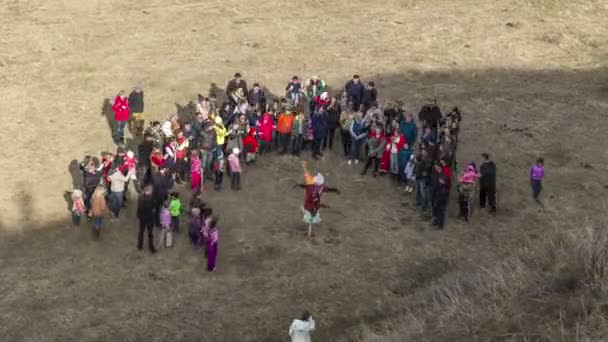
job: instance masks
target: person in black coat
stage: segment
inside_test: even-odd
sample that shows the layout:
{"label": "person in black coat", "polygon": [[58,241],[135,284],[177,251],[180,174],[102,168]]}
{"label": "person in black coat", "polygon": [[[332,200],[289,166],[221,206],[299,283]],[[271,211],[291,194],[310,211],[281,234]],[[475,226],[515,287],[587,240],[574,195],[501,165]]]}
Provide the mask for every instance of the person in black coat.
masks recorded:
{"label": "person in black coat", "polygon": [[321,149],[323,142],[327,135],[328,129],[328,122],[327,114],[324,107],[320,107],[312,114],[311,120],[313,135],[312,158],[317,159],[323,156]]}
{"label": "person in black coat", "polygon": [[348,103],[352,105],[353,111],[359,111],[363,98],[365,89],[360,79],[359,75],[354,75],[352,79],[346,83],[345,87],[345,91],[347,95]]}
{"label": "person in black coat", "polygon": [[323,150],[329,146],[330,151],[333,147],[333,143],[335,135],[336,130],[339,126],[339,121],[342,110],[341,106],[339,102],[335,96],[332,96],[329,104],[326,109],[327,113],[327,119],[328,133],[326,137],[323,142]]}
{"label": "person in black coat", "polygon": [[435,99],[431,99],[430,103],[422,107],[419,113],[418,119],[422,122],[424,127],[429,127],[436,132],[443,115],[442,114],[439,107],[437,105]]}
{"label": "person in black coat", "polygon": [[371,81],[370,81],[365,88],[363,97],[362,101],[363,107],[363,111],[365,112],[371,108],[377,106],[377,90],[375,87],[375,83]]}
{"label": "person in black coat", "polygon": [[138,167],[137,177],[140,183],[145,184],[149,182],[150,177],[151,159],[150,161],[151,154],[154,148],[154,138],[149,135],[145,135],[143,141],[139,144],[138,149],[138,158],[137,169]]}
{"label": "person in black coat", "polygon": [[235,73],[234,78],[227,83],[226,90],[226,94],[232,103],[233,107],[239,104],[238,99],[235,94],[239,88],[242,89],[242,94],[247,97],[248,91],[246,81],[241,78],[243,76],[239,73]]}
{"label": "person in black coat", "polygon": [[151,254],[156,252],[154,245],[153,229],[156,219],[160,215],[156,208],[156,203],[153,194],[153,188],[151,184],[144,187],[143,192],[139,198],[137,210],[137,214],[140,224],[140,230],[139,228],[137,247],[139,251],[143,249],[144,232],[148,231],[148,244]]}
{"label": "person in black coat", "polygon": [[439,229],[443,229],[445,222],[447,207],[449,200],[450,192],[450,188],[448,179],[444,175],[440,175],[437,180],[438,182],[434,188],[433,199],[432,225],[437,227]]}
{"label": "person in black coat", "polygon": [[258,83],[254,83],[252,88],[248,93],[248,103],[253,106],[260,109],[260,110],[264,110],[266,107],[266,99],[264,91]]}
{"label": "person in black coat", "polygon": [[143,90],[139,87],[135,87],[128,97],[129,109],[132,116],[133,121],[132,122],[133,126],[131,128],[132,132],[137,135],[141,135],[144,130],[145,121],[144,112],[144,94]]}
{"label": "person in black coat", "polygon": [[[173,185],[171,177],[167,172],[167,168],[162,168],[157,172],[152,174],[151,178],[153,187],[153,192],[152,194],[155,202],[155,206],[157,213],[160,213],[161,206],[168,197],[169,192]],[[155,219],[156,226],[160,226],[160,216],[156,214]]]}
{"label": "person in black coat", "polygon": [[497,172],[495,163],[491,160],[489,154],[483,152],[482,156],[483,160],[480,166],[480,207],[485,209],[486,203],[488,204],[490,213],[496,213],[496,174]]}

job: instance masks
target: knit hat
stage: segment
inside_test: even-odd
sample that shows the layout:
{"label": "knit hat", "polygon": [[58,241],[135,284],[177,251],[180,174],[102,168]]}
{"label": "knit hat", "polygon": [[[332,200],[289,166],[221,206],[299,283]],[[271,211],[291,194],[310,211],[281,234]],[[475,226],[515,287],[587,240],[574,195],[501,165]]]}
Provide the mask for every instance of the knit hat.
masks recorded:
{"label": "knit hat", "polygon": [[234,147],[232,151],[233,153],[233,154],[237,155],[241,152],[240,151],[238,147]]}
{"label": "knit hat", "polygon": [[70,196],[74,199],[75,198],[82,198],[83,194],[81,190],[77,189],[76,189],[72,192],[72,196]]}
{"label": "knit hat", "polygon": [[326,101],[329,95],[328,92],[324,92],[320,95],[320,99],[325,101],[325,99]]}
{"label": "knit hat", "polygon": [[318,173],[314,178],[314,184],[317,185],[323,185],[324,183],[324,176],[320,173]]}
{"label": "knit hat", "polygon": [[128,150],[126,154],[127,158],[131,159],[134,158],[134,154],[133,151],[129,150]]}
{"label": "knit hat", "polygon": [[215,119],[215,124],[219,125],[223,124],[222,118],[220,116],[216,116]]}

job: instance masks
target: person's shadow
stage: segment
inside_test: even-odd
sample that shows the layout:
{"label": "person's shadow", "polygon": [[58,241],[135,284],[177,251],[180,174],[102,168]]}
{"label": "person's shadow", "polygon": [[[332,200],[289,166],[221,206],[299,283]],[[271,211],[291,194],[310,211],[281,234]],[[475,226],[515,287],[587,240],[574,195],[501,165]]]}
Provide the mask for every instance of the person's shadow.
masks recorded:
{"label": "person's shadow", "polygon": [[101,115],[105,117],[108,128],[110,132],[112,138],[114,138],[114,114],[112,108],[112,103],[111,103],[109,98],[105,98],[103,101],[101,109]]}

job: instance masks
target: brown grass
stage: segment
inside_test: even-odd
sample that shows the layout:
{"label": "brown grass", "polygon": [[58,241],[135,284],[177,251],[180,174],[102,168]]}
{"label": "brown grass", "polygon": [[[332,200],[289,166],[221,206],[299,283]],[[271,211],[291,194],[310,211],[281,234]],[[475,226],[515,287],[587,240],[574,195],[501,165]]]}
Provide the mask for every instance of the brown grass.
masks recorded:
{"label": "brown grass", "polygon": [[[578,227],[586,216],[583,227],[604,227],[597,213],[603,212],[607,187],[604,115],[608,106],[605,19],[608,13],[606,1],[478,1],[416,0],[280,2],[259,1],[251,8],[241,0],[61,1],[0,1],[0,93],[3,122],[0,143],[3,149],[0,208],[0,334],[6,341],[163,341],[171,339],[205,341],[283,341],[291,319],[307,308],[319,322],[315,341],[334,341],[357,333],[362,325],[379,340],[550,340],[603,339],[604,253],[597,241],[604,241]],[[240,199],[229,191],[205,194],[222,218],[219,272],[213,276],[203,272],[202,260],[180,238],[176,248],[153,257],[136,252],[133,205],[123,220],[106,226],[100,244],[91,242],[88,229],[63,229],[68,214],[62,194],[72,186],[70,161],[113,148],[103,110],[104,100],[138,82],[146,89],[147,118],[158,119],[175,112],[214,82],[221,86],[237,70],[251,82],[258,79],[278,95],[290,76],[319,74],[336,89],[355,72],[377,83],[382,101],[399,98],[413,111],[434,95],[444,109],[458,104],[465,116],[459,149],[460,164],[489,151],[499,166],[499,215],[495,218],[477,211],[470,226],[454,223],[455,205],[451,205],[447,230],[432,232],[411,207],[411,202],[384,180],[358,177],[359,169],[347,166],[336,152],[311,167],[327,174],[328,182],[343,189],[341,197],[328,196],[324,223],[314,244],[306,244],[299,216],[302,194],[290,185],[301,177],[298,159],[269,157],[245,171]],[[546,210],[540,210],[530,201],[526,169],[539,153],[547,159]],[[596,246],[577,255],[580,246]]]}

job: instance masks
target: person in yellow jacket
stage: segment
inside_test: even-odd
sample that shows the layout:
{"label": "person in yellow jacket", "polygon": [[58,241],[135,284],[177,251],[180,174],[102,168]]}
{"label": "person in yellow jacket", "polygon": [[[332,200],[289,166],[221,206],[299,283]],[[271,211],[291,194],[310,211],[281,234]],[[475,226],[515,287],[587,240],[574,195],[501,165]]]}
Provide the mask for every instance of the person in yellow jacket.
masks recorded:
{"label": "person in yellow jacket", "polygon": [[219,147],[223,146],[225,142],[225,138],[228,136],[228,132],[223,123],[222,118],[218,115],[216,115],[214,121],[215,119],[215,123],[214,127],[216,134],[216,143]]}

